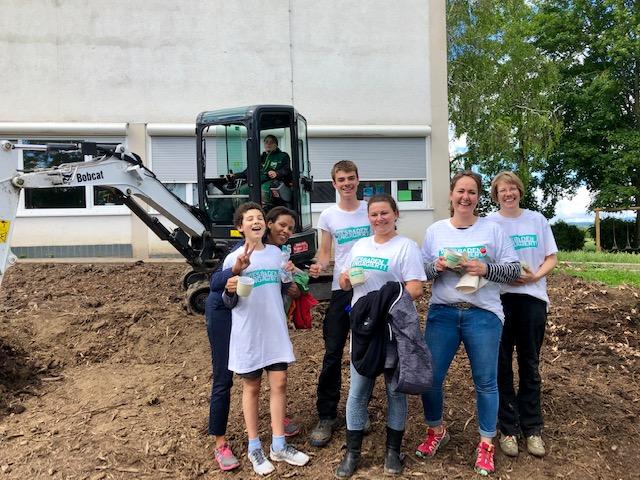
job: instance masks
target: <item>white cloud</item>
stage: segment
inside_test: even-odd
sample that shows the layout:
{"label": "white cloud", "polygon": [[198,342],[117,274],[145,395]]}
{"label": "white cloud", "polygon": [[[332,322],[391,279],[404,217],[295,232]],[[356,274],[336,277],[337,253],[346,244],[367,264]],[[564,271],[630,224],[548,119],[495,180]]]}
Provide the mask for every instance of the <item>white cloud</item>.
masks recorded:
{"label": "white cloud", "polygon": [[593,221],[594,217],[593,213],[587,211],[589,203],[591,202],[591,196],[586,187],[580,187],[577,191],[575,196],[571,197],[562,197],[558,202],[556,206],[556,216],[552,219],[552,223],[558,220],[563,220],[567,222],[578,222]]}

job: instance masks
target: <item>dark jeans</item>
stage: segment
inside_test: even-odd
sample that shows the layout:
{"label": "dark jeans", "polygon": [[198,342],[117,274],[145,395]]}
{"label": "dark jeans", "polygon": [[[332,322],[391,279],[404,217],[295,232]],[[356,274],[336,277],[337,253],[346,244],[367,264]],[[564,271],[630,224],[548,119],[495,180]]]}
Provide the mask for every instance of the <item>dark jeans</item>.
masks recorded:
{"label": "dark jeans", "polygon": [[213,376],[210,404],[210,409],[208,431],[209,435],[225,435],[230,409],[231,388],[233,383],[233,373],[228,369],[229,347],[231,328],[231,311],[225,308],[219,309],[210,309],[208,304],[205,315],[207,327],[207,331],[211,349]]}
{"label": "dark jeans", "polygon": [[342,369],[342,360],[343,352],[350,328],[349,315],[346,309],[350,305],[352,297],[352,291],[334,290],[323,323],[323,335],[325,346],[325,351],[322,368],[319,378],[317,392],[317,410],[320,419],[333,419],[337,417],[337,409],[340,398]]}
{"label": "dark jeans", "polygon": [[[541,379],[539,371],[539,357],[544,337],[546,322],[546,302],[526,294],[505,293],[501,297],[505,315],[505,321],[500,346],[498,367],[499,407],[498,421],[501,432],[506,435],[517,435],[521,433],[527,436],[541,433],[543,425],[540,397],[541,393]],[[517,395],[514,386],[512,359],[514,346],[517,353],[519,384]]]}

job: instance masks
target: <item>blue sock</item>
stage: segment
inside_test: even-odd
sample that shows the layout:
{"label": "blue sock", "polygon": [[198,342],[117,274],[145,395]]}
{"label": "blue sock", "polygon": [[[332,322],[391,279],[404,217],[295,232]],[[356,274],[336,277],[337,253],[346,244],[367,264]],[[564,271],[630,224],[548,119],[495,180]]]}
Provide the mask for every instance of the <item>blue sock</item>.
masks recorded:
{"label": "blue sock", "polygon": [[260,437],[253,439],[249,439],[248,450],[249,454],[254,451],[262,448],[261,442],[259,438]]}
{"label": "blue sock", "polygon": [[284,450],[286,445],[285,437],[284,435],[280,436],[278,436],[272,435],[272,445],[271,447],[274,452],[278,452]]}

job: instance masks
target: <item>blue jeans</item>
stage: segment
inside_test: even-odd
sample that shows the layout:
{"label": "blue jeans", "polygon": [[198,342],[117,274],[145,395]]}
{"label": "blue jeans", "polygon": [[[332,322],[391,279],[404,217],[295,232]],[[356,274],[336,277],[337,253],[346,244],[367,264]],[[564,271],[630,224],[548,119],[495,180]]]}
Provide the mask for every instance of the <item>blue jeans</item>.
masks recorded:
{"label": "blue jeans", "polygon": [[499,398],[497,384],[497,373],[498,355],[502,330],[502,324],[498,316],[487,310],[476,308],[463,309],[452,306],[435,304],[429,307],[425,335],[425,340],[431,352],[434,370],[433,384],[422,397],[426,425],[433,427],[440,425],[443,421],[443,384],[448,370],[461,342],[463,343],[470,362],[476,392],[477,412],[480,435],[491,438],[496,435],[496,430]]}
{"label": "blue jeans", "polygon": [[[350,386],[346,406],[346,421],[348,430],[364,430],[368,414],[368,404],[376,380],[360,375],[352,364],[350,364]],[[405,394],[391,391],[389,385],[385,380],[387,395],[387,426],[393,430],[404,431],[407,414],[407,399]]]}

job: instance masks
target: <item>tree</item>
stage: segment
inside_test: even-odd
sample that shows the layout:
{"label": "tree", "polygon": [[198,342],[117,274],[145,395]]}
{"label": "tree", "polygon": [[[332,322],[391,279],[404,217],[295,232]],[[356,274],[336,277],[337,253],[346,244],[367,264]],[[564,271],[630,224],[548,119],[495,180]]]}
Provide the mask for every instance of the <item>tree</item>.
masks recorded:
{"label": "tree", "polygon": [[[555,152],[551,155],[550,162],[560,171],[573,172],[574,181],[583,183],[595,194],[591,207],[627,207],[640,205],[640,3],[636,0],[538,0],[539,9],[535,16],[536,44],[557,66],[561,79],[556,100],[564,127]],[[640,211],[636,213],[635,233],[636,243],[640,237]]]}
{"label": "tree", "polygon": [[[555,109],[554,95],[559,78],[555,61],[542,54],[535,42],[534,19],[536,12],[527,0],[448,0],[448,74],[450,119],[456,136],[466,135],[468,151],[454,159],[458,167],[469,168],[473,166],[483,175],[492,176],[502,170],[514,170],[525,183],[528,193],[523,200],[523,205],[552,214],[560,192],[572,184],[572,179],[548,161],[561,135],[561,121]],[[533,194],[539,187],[545,195],[539,205]]]}

